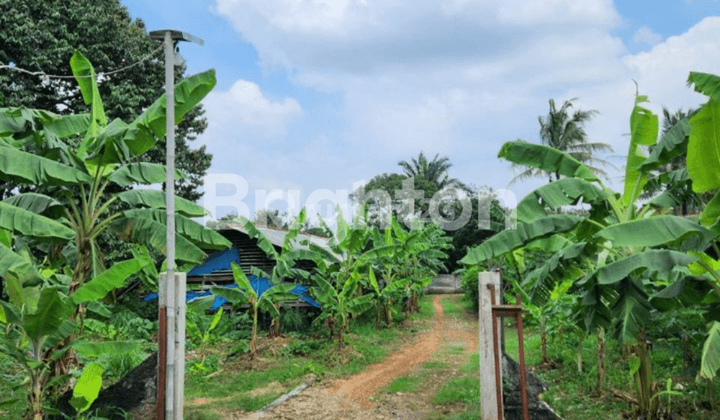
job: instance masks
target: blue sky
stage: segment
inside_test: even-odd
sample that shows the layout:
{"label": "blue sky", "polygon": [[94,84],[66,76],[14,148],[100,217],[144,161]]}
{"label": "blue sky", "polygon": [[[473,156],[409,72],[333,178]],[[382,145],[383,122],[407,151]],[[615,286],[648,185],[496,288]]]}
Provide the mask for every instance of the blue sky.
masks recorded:
{"label": "blue sky", "polygon": [[[495,158],[502,142],[519,138],[538,142],[537,116],[547,114],[547,99],[563,100],[577,97],[577,107],[601,112],[586,128],[591,140],[613,144],[616,153],[604,157],[621,167],[627,144],[628,121],[637,80],[641,93],[649,95],[653,111],[699,105],[703,98],[687,89],[684,82],[690,70],[720,73],[720,2],[716,0],[637,1],[571,0],[205,0],[121,0],[133,17],[144,20],[149,30],[169,28],[183,30],[206,40],[202,47],[184,42],[179,49],[192,73],[215,67],[219,84],[204,102],[210,127],[199,140],[213,153],[212,180],[244,178],[248,185],[219,185],[204,202],[217,217],[231,211],[229,194],[242,203],[237,210],[252,212],[271,197],[293,195],[300,205],[315,202],[326,205],[379,173],[400,171],[397,163],[419,154],[448,156],[453,164],[450,175],[475,185],[510,190],[518,199],[542,183],[542,179],[507,186],[513,174],[508,163]],[[618,186],[622,179],[621,171],[610,171],[613,185]],[[269,206],[285,209],[281,199]]]}

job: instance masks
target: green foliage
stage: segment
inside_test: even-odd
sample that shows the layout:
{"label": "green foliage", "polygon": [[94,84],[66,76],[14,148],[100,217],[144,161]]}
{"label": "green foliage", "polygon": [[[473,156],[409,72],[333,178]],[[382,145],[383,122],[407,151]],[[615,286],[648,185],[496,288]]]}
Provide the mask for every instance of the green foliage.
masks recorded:
{"label": "green foliage", "polygon": [[[571,290],[583,298],[571,307],[571,318],[583,321],[586,332],[613,324],[619,340],[632,346],[637,358],[632,375],[638,401],[638,413],[646,418],[657,418],[659,400],[653,399],[650,349],[645,349],[644,332],[649,324],[654,310],[675,311],[688,305],[704,306],[709,316],[713,306],[706,306],[720,300],[720,264],[702,252],[710,246],[716,247],[718,231],[714,226],[716,209],[711,204],[701,218],[702,226],[697,220],[659,214],[663,206],[674,207],[680,202],[668,193],[643,205],[637,202],[649,180],[652,168],[658,168],[679,155],[688,128],[682,122],[670,128],[649,157],[644,154],[645,147],[656,145],[659,126],[657,116],[641,105],[648,99],[637,95],[630,119],[631,132],[624,185],[621,195],[612,191],[593,175],[591,170],[568,154],[549,147],[520,142],[507,142],[498,155],[514,163],[556,174],[556,180],[526,196],[518,205],[518,230],[500,232],[471,251],[462,261],[466,264],[477,265],[490,258],[516,255],[517,251],[538,248],[555,253],[545,264],[528,273],[517,287],[534,303],[548,302],[548,292],[559,284],[572,284]],[[701,91],[710,95],[711,99],[689,121],[688,168],[695,192],[720,186],[713,180],[718,167],[714,145],[716,141],[712,93],[717,85],[712,77],[691,74],[690,80]],[[557,215],[563,206],[575,204],[581,200],[591,208],[584,216]],[[687,183],[681,170],[659,176],[665,183]]]}
{"label": "green foliage", "polygon": [[[3,1],[3,13],[0,17],[0,36],[4,41],[0,48],[0,61],[4,64],[12,63],[19,68],[56,75],[72,76],[68,63],[75,50],[92,59],[96,73],[107,73],[135,63],[132,69],[104,78],[103,83],[96,86],[97,91],[105,100],[102,105],[108,120],[133,121],[163,93],[164,73],[163,61],[156,58],[140,61],[159,49],[160,45],[149,37],[143,21],[138,19],[133,20],[124,6],[117,0],[90,1],[86,0],[71,0],[62,4],[32,0]],[[41,83],[40,77],[14,71],[3,71],[0,75],[0,97],[4,106],[23,107],[27,109],[41,109],[60,114],[80,113],[99,108],[99,104],[90,105],[77,93],[75,81],[70,78],[52,79],[47,83]],[[192,142],[208,126],[201,106],[196,106],[181,121],[176,131],[177,167],[189,175],[184,179],[176,178],[177,194],[194,202],[202,196],[198,190],[212,159],[204,147],[191,149]],[[142,158],[159,164],[165,164],[165,144],[163,139]],[[13,184],[0,183],[0,199],[12,194]],[[184,77],[185,65],[176,66],[175,75],[177,81]],[[89,115],[85,113],[85,125],[90,121]],[[69,118],[62,124],[71,126]]]}
{"label": "green foliage", "polygon": [[87,410],[98,396],[102,383],[102,369],[98,364],[90,363],[84,369],[73,390],[73,395],[69,403],[76,409],[79,414]]}
{"label": "green foliage", "polygon": [[[153,245],[162,252],[165,245],[165,228],[162,224],[162,240],[147,224],[151,219],[143,219],[146,228],[132,223],[116,224],[122,215],[118,208],[118,195],[107,194],[111,179],[127,179],[127,174],[113,178],[113,172],[152,147],[164,132],[158,123],[165,120],[164,100],[159,100],[129,125],[117,118],[108,124],[92,64],[77,51],[72,57],[71,66],[84,100],[90,107],[90,117],[61,116],[49,112],[10,108],[0,108],[0,141],[1,155],[15,156],[23,166],[9,165],[0,170],[0,180],[15,185],[44,183],[48,194],[35,193],[1,203],[0,229],[14,236],[5,235],[0,250],[0,274],[8,284],[10,302],[2,302],[2,322],[9,334],[0,344],[2,350],[16,359],[30,374],[29,411],[35,420],[43,417],[45,392],[57,385],[72,366],[73,350],[95,356],[101,347],[107,352],[118,352],[123,346],[118,343],[95,343],[76,341],[85,313],[84,308],[103,314],[96,302],[153,263],[147,253],[138,252],[135,259],[119,262],[107,268],[97,239],[110,232]],[[215,84],[214,71],[183,79],[176,87],[176,110],[180,118],[202,99]],[[222,245],[198,226],[194,231],[184,226],[178,237],[179,248],[178,259],[200,262],[206,255],[193,245],[197,252],[183,252],[184,235],[192,237],[200,244],[207,240]],[[152,205],[151,199],[157,192],[134,193],[144,199],[130,205]],[[79,141],[67,143],[61,140],[71,136]],[[42,244],[50,239],[56,242],[50,247]],[[40,265],[36,267],[34,257],[41,256]],[[198,207],[191,203],[182,208]],[[85,410],[84,403],[75,406]],[[95,320],[95,328],[103,323]],[[116,334],[107,328],[108,335]]]}

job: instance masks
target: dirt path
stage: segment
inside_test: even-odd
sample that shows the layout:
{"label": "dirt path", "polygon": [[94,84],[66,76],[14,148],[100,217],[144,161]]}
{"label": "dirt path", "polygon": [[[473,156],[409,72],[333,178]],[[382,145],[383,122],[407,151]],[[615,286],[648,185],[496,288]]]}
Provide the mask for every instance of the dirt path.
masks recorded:
{"label": "dirt path", "polygon": [[[439,387],[457,374],[459,369],[467,360],[467,354],[476,350],[478,345],[477,330],[468,319],[453,317],[446,320],[440,303],[442,299],[453,298],[448,296],[434,296],[433,303],[436,313],[432,330],[421,335],[415,343],[397,350],[380,363],[370,366],[367,370],[343,380],[336,380],[332,382],[316,384],[308,388],[295,397],[266,413],[250,413],[231,417],[240,420],[258,419],[279,420],[301,419],[306,420],[364,419],[377,420],[402,419],[418,419],[420,413],[433,411],[432,398]],[[411,394],[397,394],[377,393],[380,389],[398,377],[422,370],[420,365],[432,359],[442,360],[446,368],[426,374],[419,392]],[[461,346],[464,350],[461,355],[448,356],[448,352]]]}
{"label": "dirt path", "polygon": [[367,399],[372,396],[381,388],[386,385],[392,380],[407,373],[418,364],[426,362],[432,354],[436,352],[440,341],[443,322],[443,309],[440,303],[440,296],[436,295],[433,300],[436,315],[433,329],[429,332],[422,335],[416,343],[398,350],[380,363],[371,366],[365,371],[344,380],[336,382],[329,390],[334,393],[339,392],[365,409],[370,409],[374,405]]}

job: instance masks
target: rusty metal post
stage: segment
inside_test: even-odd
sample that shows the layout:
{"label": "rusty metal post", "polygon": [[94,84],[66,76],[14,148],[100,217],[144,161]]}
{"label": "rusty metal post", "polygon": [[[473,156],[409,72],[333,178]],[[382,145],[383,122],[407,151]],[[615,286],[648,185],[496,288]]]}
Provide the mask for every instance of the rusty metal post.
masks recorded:
{"label": "rusty metal post", "polygon": [[[526,371],[524,349],[524,337],[523,328],[522,311],[518,311],[516,314],[516,320],[518,335],[519,363],[520,385],[521,398],[523,414],[523,420],[530,420],[528,404],[528,390],[526,378]],[[521,299],[518,293],[516,296],[516,304],[521,307]]]}
{"label": "rusty metal post", "polygon": [[[501,335],[499,337],[497,333],[498,327],[497,320],[498,316],[494,310],[492,313],[493,339],[494,355],[495,371],[496,383],[497,407],[500,419],[504,418],[502,382],[501,369],[501,358],[499,342]],[[496,290],[495,285],[490,284],[488,286],[491,296],[491,302],[492,306],[496,306]]]}

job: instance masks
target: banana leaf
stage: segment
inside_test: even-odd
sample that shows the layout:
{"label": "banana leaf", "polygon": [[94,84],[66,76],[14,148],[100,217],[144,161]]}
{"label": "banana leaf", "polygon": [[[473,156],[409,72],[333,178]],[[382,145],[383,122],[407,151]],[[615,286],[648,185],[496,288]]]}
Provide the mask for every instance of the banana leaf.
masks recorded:
{"label": "banana leaf", "polygon": [[[166,97],[164,93],[135,120],[130,125],[139,129],[136,137],[127,141],[127,146],[137,157],[154,146],[158,138],[164,137],[166,133]],[[175,124],[179,123],[185,115],[197,105],[214,87],[216,83],[215,71],[212,69],[186,78],[176,84],[174,92],[175,100]]]}
{"label": "banana leaf", "polygon": [[688,139],[690,132],[690,125],[689,118],[685,117],[679,121],[665,133],[642,164],[640,166],[641,171],[647,171],[655,169],[669,162],[674,158],[685,154],[687,149]]}
{"label": "banana leaf", "polygon": [[719,102],[720,102],[720,77],[712,74],[697,72],[690,72],[687,81],[687,85],[690,86],[694,85],[694,90],[699,93],[701,93]]}
{"label": "banana leaf", "polygon": [[60,139],[82,135],[88,130],[91,118],[91,114],[87,113],[75,114],[59,116],[44,126],[44,130],[51,132]]}
{"label": "banana leaf", "polygon": [[700,305],[706,305],[712,303],[711,301],[720,300],[720,297],[713,293],[714,289],[709,280],[703,277],[693,276],[684,276],[679,279],[655,294],[650,299],[651,304],[656,308],[665,311],[674,310],[680,307],[690,307]]}
{"label": "banana leaf", "polygon": [[627,158],[624,187],[622,196],[620,202],[621,207],[627,208],[636,201],[642,192],[644,186],[647,182],[647,172],[640,167],[645,162],[646,158],[643,152],[641,146],[649,146],[655,144],[657,140],[659,124],[657,115],[639,105],[647,101],[647,96],[640,95],[635,98],[635,104],[630,119],[631,136],[629,146]]}
{"label": "banana leaf", "polygon": [[98,397],[102,384],[102,367],[96,363],[89,363],[84,369],[73,390],[72,397],[69,402],[76,409],[77,413],[82,413],[87,410]]}
{"label": "banana leaf", "polygon": [[0,179],[4,181],[11,181],[23,184],[54,186],[67,186],[82,183],[92,182],[92,177],[86,173],[74,168],[58,162],[33,154],[21,151],[10,147],[4,147],[0,146]]}
{"label": "banana leaf", "polygon": [[22,193],[9,197],[2,202],[15,206],[37,214],[48,213],[52,218],[57,218],[65,215],[63,205],[58,201],[51,197],[42,194],[34,193]]}
{"label": "banana leaf", "polygon": [[[166,169],[165,165],[147,162],[137,162],[124,165],[115,170],[109,178],[109,181],[121,186],[130,186],[136,184],[148,185],[166,182]],[[176,169],[175,172],[175,179],[183,179],[187,176],[182,172]]]}
{"label": "banana leaf", "polygon": [[705,208],[698,218],[703,225],[708,226],[714,224],[720,216],[720,191],[708,202]]}
{"label": "banana leaf", "polygon": [[715,321],[710,324],[707,338],[703,346],[700,371],[699,376],[712,381],[720,368],[720,322]]}
{"label": "banana leaf", "polygon": [[13,304],[21,307],[22,301],[21,295],[24,287],[28,287],[42,283],[43,279],[38,273],[31,262],[14,252],[9,248],[0,243],[0,277],[4,277],[5,288]]}
{"label": "banana leaf", "polygon": [[616,319],[616,335],[625,345],[637,342],[638,335],[650,318],[650,311],[652,308],[649,302],[642,286],[636,280],[626,279],[617,284],[618,298],[612,308],[613,318]]}
{"label": "banana leaf", "polygon": [[548,216],[545,207],[554,210],[566,205],[575,205],[582,199],[583,203],[596,203],[606,199],[607,194],[589,182],[579,178],[563,178],[543,186],[526,195],[517,207],[517,212],[518,222],[527,223]]}
{"label": "banana leaf", "polygon": [[670,250],[647,250],[615,261],[597,269],[591,276],[597,279],[598,284],[603,285],[618,283],[637,270],[644,269],[644,277],[668,280],[671,278],[673,269],[679,266],[687,266],[697,259],[684,253]]}
{"label": "banana leaf", "polygon": [[720,102],[715,99],[711,99],[702,106],[698,113],[690,119],[691,128],[687,156],[687,170],[693,181],[692,186],[694,192],[702,192],[720,187],[720,123]]}
{"label": "banana leaf", "polygon": [[[121,201],[134,207],[147,207],[155,209],[166,209],[166,193],[160,190],[142,189],[135,189],[116,194],[116,197]],[[178,196],[175,196],[175,211],[180,214],[187,217],[204,217],[208,212],[201,206],[197,204]]]}
{"label": "banana leaf", "polygon": [[69,318],[72,308],[58,290],[56,286],[43,288],[41,292],[36,311],[32,313],[23,313],[21,326],[30,340],[34,343],[36,347],[41,347],[45,339],[59,330],[63,323]]}
{"label": "banana leaf", "polygon": [[90,105],[90,125],[88,130],[88,134],[94,136],[99,134],[101,128],[108,124],[102,101],[100,97],[95,70],[89,60],[83,54],[76,50],[70,60],[70,66],[78,84],[84,101],[86,105]]}
{"label": "banana leaf", "polygon": [[480,245],[468,251],[468,253],[460,262],[466,265],[472,265],[484,262],[488,259],[494,258],[521,247],[536,239],[544,238],[557,233],[567,232],[575,228],[584,218],[572,215],[553,215],[528,223],[518,223],[517,229],[511,230],[504,230],[488,239]]}
{"label": "banana leaf", "polygon": [[[555,283],[553,277],[559,274],[566,274],[572,270],[566,269],[564,264],[581,256],[585,255],[586,248],[589,244],[585,242],[580,242],[569,246],[557,252],[542,265],[526,275],[522,282],[522,286],[523,290],[527,290],[527,294],[530,299],[532,304],[538,306],[544,306],[548,300],[552,289]],[[562,270],[565,273],[557,273]],[[582,274],[579,271],[574,274]]]}
{"label": "banana leaf", "polygon": [[56,221],[21,208],[13,206],[4,202],[0,202],[0,228],[16,232],[22,235],[32,237],[39,239],[51,239],[70,240],[75,237],[75,232],[68,227]]}
{"label": "banana leaf", "polygon": [[[166,255],[167,255],[167,228],[165,224],[145,218],[129,217],[121,217],[112,222],[111,229],[117,236],[124,240],[149,246]],[[175,255],[176,259],[187,262],[199,264],[203,262],[207,255],[199,248],[182,235],[176,234],[176,244]]]}
{"label": "banana leaf", "polygon": [[87,282],[78,288],[71,296],[73,303],[78,304],[94,301],[102,299],[111,291],[123,285],[127,279],[137,274],[144,267],[153,263],[149,260],[139,259],[131,259],[113,264],[113,266],[98,276]]}
{"label": "banana leaf", "polygon": [[658,216],[621,223],[607,227],[599,231],[595,236],[604,238],[612,242],[614,246],[624,246],[633,247],[642,246],[651,247],[663,245],[674,246],[684,245],[689,246],[693,245],[702,248],[716,236],[713,232],[703,227],[693,220],[677,216]]}
{"label": "banana leaf", "polygon": [[77,352],[88,358],[96,358],[106,354],[127,354],[132,352],[139,348],[143,344],[143,340],[115,341],[93,341],[77,340],[71,345]]}
{"label": "banana leaf", "polygon": [[[202,225],[190,219],[179,214],[175,215],[175,228],[177,233],[180,234],[200,248],[207,250],[219,250],[231,248],[232,243],[214,230],[206,228]],[[137,209],[127,210],[123,212],[124,217],[137,218],[146,218],[160,223],[166,225],[168,219],[164,209]]]}
{"label": "banana leaf", "polygon": [[563,176],[579,178],[588,181],[598,181],[597,177],[590,169],[568,154],[548,146],[529,143],[524,141],[516,140],[517,141],[506,142],[499,151],[498,156],[514,163],[539,169],[547,172],[558,173]]}
{"label": "banana leaf", "polygon": [[274,245],[267,238],[255,225],[252,221],[249,220],[242,216],[239,216],[240,222],[248,233],[248,237],[257,239],[257,243],[260,248],[270,257],[275,260],[279,259],[279,255],[275,249]]}

